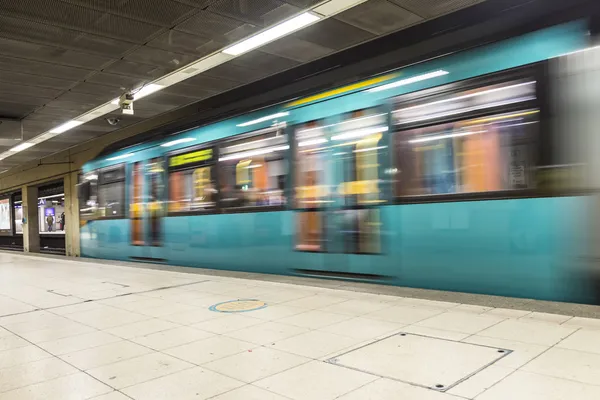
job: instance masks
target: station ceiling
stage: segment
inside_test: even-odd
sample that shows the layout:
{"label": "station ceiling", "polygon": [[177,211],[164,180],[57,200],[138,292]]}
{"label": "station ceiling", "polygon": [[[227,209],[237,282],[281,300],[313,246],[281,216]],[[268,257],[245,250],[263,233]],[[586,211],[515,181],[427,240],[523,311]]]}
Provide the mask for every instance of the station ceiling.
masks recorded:
{"label": "station ceiling", "polygon": [[[0,119],[0,153],[53,128],[121,95],[215,52],[326,1],[320,0],[0,0]],[[110,132],[320,58],[373,39],[475,4],[484,0],[368,0],[345,11],[240,56],[135,102],[135,115],[123,116],[119,111],[94,120],[0,161],[0,171],[49,155]],[[115,127],[106,121],[106,117],[118,117],[120,121]]]}

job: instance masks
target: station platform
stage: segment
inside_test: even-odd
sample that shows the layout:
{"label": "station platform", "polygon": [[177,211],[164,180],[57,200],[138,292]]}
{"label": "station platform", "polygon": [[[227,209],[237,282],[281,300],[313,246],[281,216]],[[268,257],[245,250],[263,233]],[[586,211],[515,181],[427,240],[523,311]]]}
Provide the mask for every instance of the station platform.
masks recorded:
{"label": "station platform", "polygon": [[56,399],[139,400],[168,399],[259,400],[309,399],[376,400],[506,400],[600,399],[600,307],[423,290],[327,280],[45,256],[29,256],[0,251],[0,400]]}

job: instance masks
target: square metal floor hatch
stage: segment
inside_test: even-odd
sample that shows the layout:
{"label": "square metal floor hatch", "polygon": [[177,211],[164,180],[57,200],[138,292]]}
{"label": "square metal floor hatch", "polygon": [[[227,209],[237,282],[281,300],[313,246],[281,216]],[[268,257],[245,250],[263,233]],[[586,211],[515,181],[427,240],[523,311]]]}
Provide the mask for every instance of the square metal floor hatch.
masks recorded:
{"label": "square metal floor hatch", "polygon": [[441,391],[447,390],[480,371],[510,353],[510,350],[448,340],[405,333],[399,333],[327,360],[329,363],[392,379]]}

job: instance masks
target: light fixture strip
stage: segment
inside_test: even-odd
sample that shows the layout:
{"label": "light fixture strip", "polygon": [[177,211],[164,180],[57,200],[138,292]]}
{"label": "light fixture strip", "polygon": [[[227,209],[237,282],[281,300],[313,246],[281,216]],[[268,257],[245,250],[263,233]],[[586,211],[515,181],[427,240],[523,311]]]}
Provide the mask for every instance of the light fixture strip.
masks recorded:
{"label": "light fixture strip", "polygon": [[375,87],[367,90],[367,92],[377,92],[386,90],[411,84],[438,77],[444,76],[449,74],[449,72],[444,70],[440,70],[428,73],[411,77],[394,82],[384,85]]}
{"label": "light fixture strip", "polygon": [[275,114],[269,115],[237,125],[237,127],[244,127],[252,125],[271,120],[278,118],[284,117],[289,115],[289,112],[281,112]]}

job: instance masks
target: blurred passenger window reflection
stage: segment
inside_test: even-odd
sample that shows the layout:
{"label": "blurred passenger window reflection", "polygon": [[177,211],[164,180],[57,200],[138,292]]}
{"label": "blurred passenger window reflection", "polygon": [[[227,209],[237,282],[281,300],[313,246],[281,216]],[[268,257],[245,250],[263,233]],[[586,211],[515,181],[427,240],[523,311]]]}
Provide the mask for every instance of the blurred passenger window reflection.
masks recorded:
{"label": "blurred passenger window reflection", "polygon": [[223,208],[239,208],[281,206],[286,204],[285,192],[284,192],[288,166],[286,160],[287,153],[289,148],[287,137],[283,132],[282,125],[257,132],[251,133],[235,139],[224,142],[220,147],[219,163],[221,202]]}
{"label": "blurred passenger window reflection", "polygon": [[[425,102],[400,106],[394,113],[396,128],[394,139],[396,158],[396,194],[400,196],[411,196],[487,192],[526,189],[533,187],[532,173],[536,163],[534,150],[538,126],[539,113],[537,109],[517,109],[521,105],[528,105],[535,97],[535,82],[524,80],[457,93]],[[436,123],[453,118],[454,122]],[[507,108],[517,110],[508,112],[501,112]],[[477,117],[484,109],[487,114]],[[499,113],[489,113],[497,109]],[[405,126],[411,127],[402,131]],[[469,118],[461,119],[462,115]]]}
{"label": "blurred passenger window reflection", "polygon": [[216,207],[217,195],[217,191],[214,172],[215,158],[215,153],[213,148],[205,148],[171,156],[169,162],[169,204],[168,209],[170,213],[201,211],[204,210],[211,210]]}
{"label": "blurred passenger window reflection", "polygon": [[125,213],[125,165],[121,165],[113,168],[101,170],[99,174],[99,183],[97,188],[98,210],[98,217],[123,217]]}

